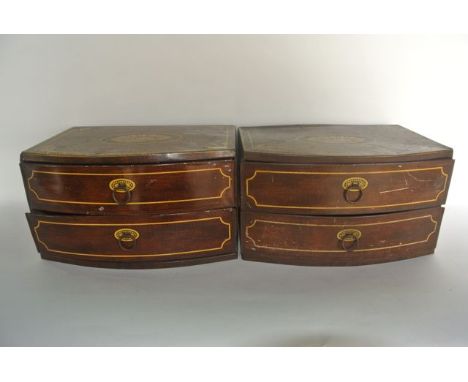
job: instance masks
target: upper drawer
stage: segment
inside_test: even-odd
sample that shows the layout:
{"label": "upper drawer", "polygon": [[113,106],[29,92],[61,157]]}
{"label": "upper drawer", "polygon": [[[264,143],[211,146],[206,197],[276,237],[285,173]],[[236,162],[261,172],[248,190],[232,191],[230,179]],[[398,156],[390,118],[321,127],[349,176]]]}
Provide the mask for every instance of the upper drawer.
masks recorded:
{"label": "upper drawer", "polygon": [[52,165],[29,163],[22,163],[21,165],[26,191],[31,209],[54,212],[84,214],[125,214],[143,212],[175,212],[189,210],[230,207],[235,205],[234,160],[213,161],[152,165],[97,166],[67,165]]}
{"label": "upper drawer", "polygon": [[364,164],[354,165],[350,164],[332,165],[293,165],[246,162],[242,163],[242,195],[243,205],[250,208],[274,212],[284,212],[300,214],[358,214],[406,210],[439,205],[445,202],[449,186],[454,161],[450,159],[387,164]]}

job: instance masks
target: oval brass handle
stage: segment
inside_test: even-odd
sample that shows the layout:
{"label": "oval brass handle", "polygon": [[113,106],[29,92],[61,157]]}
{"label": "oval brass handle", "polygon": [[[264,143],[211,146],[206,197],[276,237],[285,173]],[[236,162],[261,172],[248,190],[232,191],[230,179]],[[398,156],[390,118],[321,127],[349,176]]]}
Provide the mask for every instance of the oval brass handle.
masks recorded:
{"label": "oval brass handle", "polygon": [[[353,183],[345,189],[343,195],[345,200],[349,203],[355,203],[359,201],[362,197],[363,193],[362,189],[359,186],[359,184]],[[356,197],[354,199],[349,196],[350,195],[350,191],[353,192],[353,191],[357,191],[358,192]]]}
{"label": "oval brass handle", "polygon": [[[342,186],[344,190],[343,195],[344,199],[349,203],[355,203],[362,199],[363,194],[363,190],[368,187],[368,182],[366,179],[359,177],[354,177],[352,178],[348,178],[343,181]],[[357,195],[353,198],[351,197],[352,193],[353,194]]]}
{"label": "oval brass handle", "polygon": [[[136,187],[135,182],[129,179],[122,178],[118,178],[113,180],[109,182],[109,187],[112,191],[112,197],[115,203],[119,205],[126,205],[131,199],[131,191]],[[124,198],[118,197],[117,195],[122,193],[126,194]]]}
{"label": "oval brass handle", "polygon": [[120,248],[123,250],[129,250],[135,247],[136,241],[139,237],[140,236],[139,232],[133,229],[127,228],[121,228],[123,229],[119,229],[114,232],[114,236],[117,240]]}
{"label": "oval brass handle", "polygon": [[355,247],[356,246],[357,246],[359,240],[362,235],[361,231],[360,231],[356,229],[346,229],[338,232],[337,235],[338,241],[339,239],[341,243],[341,247],[346,251],[349,251]]}

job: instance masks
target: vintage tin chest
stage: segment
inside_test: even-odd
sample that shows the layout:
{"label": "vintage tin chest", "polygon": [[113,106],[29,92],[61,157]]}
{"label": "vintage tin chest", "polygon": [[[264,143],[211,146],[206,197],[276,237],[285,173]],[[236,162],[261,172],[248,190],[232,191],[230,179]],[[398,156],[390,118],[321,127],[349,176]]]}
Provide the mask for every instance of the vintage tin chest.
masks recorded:
{"label": "vintage tin chest", "polygon": [[124,268],[141,268],[164,267],[195,264],[237,258],[236,165],[236,133],[234,126],[107,126],[103,127],[78,127],[72,128],[21,153],[21,169],[30,209],[27,218],[38,250],[45,259],[90,266]]}
{"label": "vintage tin chest", "polygon": [[451,149],[397,125],[296,125],[286,126],[240,127],[241,161],[241,226],[240,230],[242,258],[248,260],[305,265],[354,265],[376,263],[410,258],[433,253],[435,249],[454,163]]}

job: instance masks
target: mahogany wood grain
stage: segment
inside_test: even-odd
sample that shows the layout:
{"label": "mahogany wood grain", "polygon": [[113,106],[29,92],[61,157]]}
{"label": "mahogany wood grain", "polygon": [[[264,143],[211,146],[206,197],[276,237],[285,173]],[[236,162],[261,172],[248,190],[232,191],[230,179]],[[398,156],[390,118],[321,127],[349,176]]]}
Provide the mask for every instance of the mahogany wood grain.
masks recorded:
{"label": "mahogany wood grain", "polygon": [[[446,202],[454,161],[450,159],[443,160],[376,164],[313,164],[307,165],[251,162],[245,161],[241,164],[242,207],[246,208],[275,213],[308,214],[331,214],[344,215],[400,211],[440,205]],[[366,183],[361,191],[354,189],[346,190],[346,180],[358,179]]]}
{"label": "mahogany wood grain", "polygon": [[[227,259],[237,257],[237,213],[235,209],[220,209],[214,210],[165,215],[117,216],[95,216],[53,215],[33,213],[26,214],[38,250],[43,258],[81,265],[122,268],[143,268],[188,265]],[[120,231],[129,231],[135,233],[131,240],[121,241],[117,238]]]}
{"label": "mahogany wood grain", "polygon": [[[241,250],[243,259],[297,265],[315,265],[328,266],[359,265],[400,260],[433,253],[435,248],[443,213],[443,208],[438,207],[412,211],[363,216],[340,216],[328,217],[270,214],[245,211],[241,211]],[[343,249],[343,242],[339,237],[342,231],[349,232],[359,231],[359,239],[350,241]]]}
{"label": "mahogany wood grain", "polygon": [[[31,209],[61,213],[102,215],[115,214],[119,215],[164,212],[183,212],[193,210],[232,207],[236,205],[236,167],[233,160],[210,161],[147,165],[115,165],[109,166],[87,165],[63,165],[41,164],[24,162],[21,165],[26,191]],[[129,180],[134,188],[130,191],[113,192],[110,183],[117,179]]]}

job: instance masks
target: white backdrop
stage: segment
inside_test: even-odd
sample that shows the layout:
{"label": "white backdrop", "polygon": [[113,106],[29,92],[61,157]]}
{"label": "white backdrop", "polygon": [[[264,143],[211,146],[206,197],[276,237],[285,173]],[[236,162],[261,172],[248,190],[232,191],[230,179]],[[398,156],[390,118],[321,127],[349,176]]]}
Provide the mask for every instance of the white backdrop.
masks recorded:
{"label": "white backdrop", "polygon": [[[463,239],[467,201],[468,53],[468,36],[181,36],[0,36],[0,87],[2,243],[7,243],[2,258],[3,279],[0,290],[20,293],[16,303],[4,293],[0,298],[6,309],[0,312],[0,344],[126,344],[130,343],[171,344],[326,344],[468,344],[468,330],[461,337],[456,334],[464,328],[468,313],[457,305],[468,298],[464,256],[466,248]],[[456,162],[437,256],[387,265],[340,269],[304,268],[237,262],[163,271],[122,271],[96,270],[39,261],[22,214],[28,209],[18,166],[20,151],[66,128],[77,125],[132,124],[181,124],[185,123],[250,125],[302,123],[400,124],[454,148]],[[146,319],[124,311],[125,304],[112,292],[116,290],[131,300],[144,289],[133,308],[160,323],[160,332],[149,338],[134,332],[126,324],[136,320],[142,329],[150,327]],[[190,302],[208,295],[199,305],[209,312],[216,308],[225,325],[211,326]],[[331,305],[321,316],[301,309],[330,300],[341,301],[341,309]],[[170,313],[162,316],[157,310],[146,310],[151,299],[161,299]],[[272,311],[282,317],[271,329],[281,340],[267,335],[266,326]],[[171,327],[171,319],[183,319],[185,315],[193,317],[194,326]],[[455,321],[446,320],[443,328],[428,320],[444,311]],[[110,311],[118,312],[121,319],[111,318],[108,324],[116,331],[98,325]],[[372,338],[369,320],[376,323],[375,333],[388,333],[388,337]],[[281,329],[292,320],[299,329],[292,334]],[[199,295],[190,297],[179,281]],[[215,295],[209,280],[220,281]],[[170,295],[153,295],[156,286]],[[354,322],[342,324],[343,316],[354,317]],[[404,310],[409,316],[410,330],[404,323]],[[363,288],[377,293],[368,297],[362,294]],[[426,298],[429,289],[438,302]],[[427,307],[416,310],[419,301],[424,301]],[[235,321],[229,320],[240,312],[246,313]],[[251,336],[265,331],[265,339]],[[323,288],[329,295],[312,293]],[[235,304],[228,307],[222,304],[227,299]],[[48,313],[39,302],[48,302]],[[435,291],[430,290],[433,282],[439,283]],[[65,319],[56,323],[57,314]],[[318,327],[310,328],[316,318]],[[262,311],[260,300],[267,305]],[[38,330],[30,329],[33,321]],[[367,301],[376,301],[370,308]],[[384,316],[385,310],[394,316]]]}

